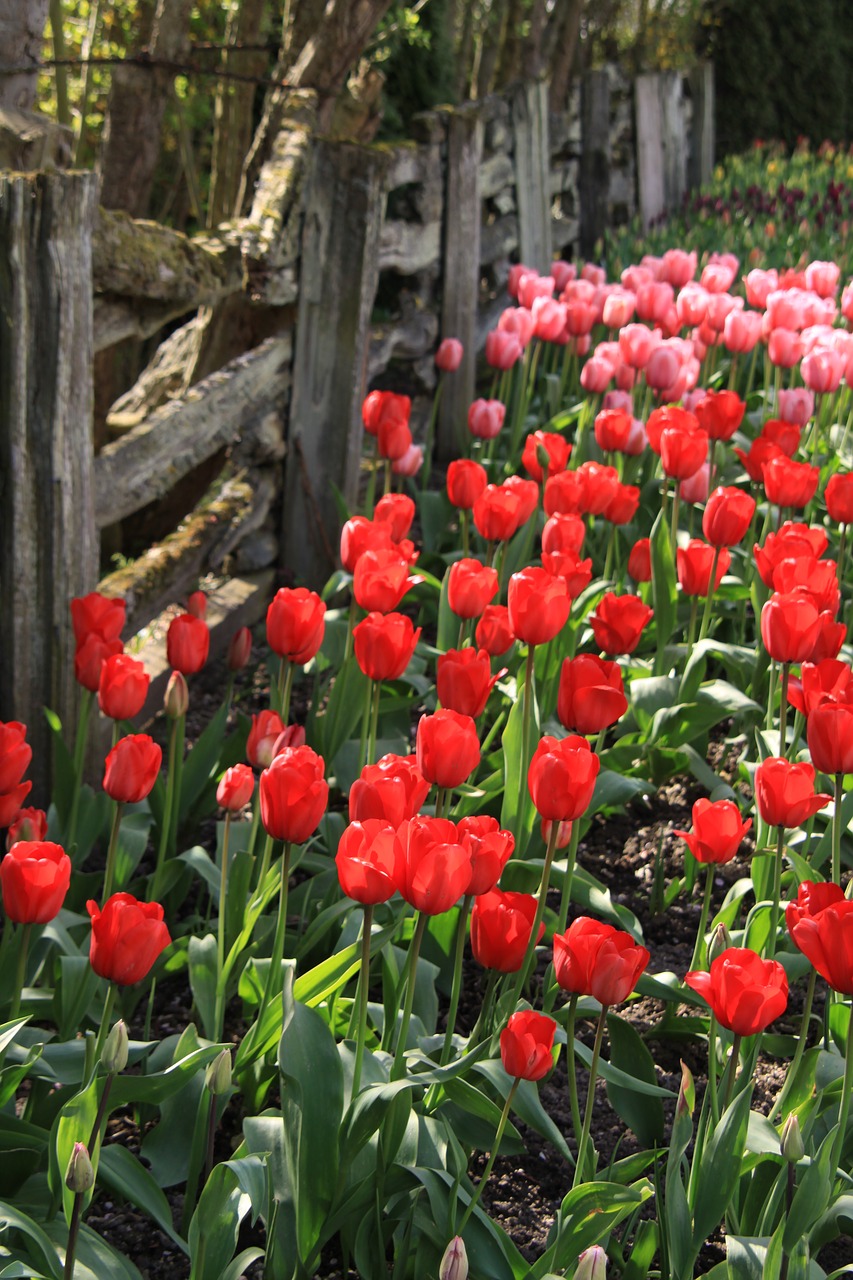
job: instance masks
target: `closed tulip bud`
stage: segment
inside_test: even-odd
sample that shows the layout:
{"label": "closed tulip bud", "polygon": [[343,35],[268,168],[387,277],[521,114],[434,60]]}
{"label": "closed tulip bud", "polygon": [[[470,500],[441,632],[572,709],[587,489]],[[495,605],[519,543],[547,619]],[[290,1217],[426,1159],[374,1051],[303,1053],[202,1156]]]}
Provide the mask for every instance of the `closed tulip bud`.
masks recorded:
{"label": "closed tulip bud", "polygon": [[77,1195],[82,1194],[89,1190],[94,1184],[95,1179],[94,1170],[86,1146],[81,1142],[77,1142],[74,1146],[67,1168],[65,1178],[66,1186]]}
{"label": "closed tulip bud", "polygon": [[205,1075],[205,1086],[214,1097],[222,1096],[230,1090],[232,1082],[232,1067],[230,1050],[224,1048],[219,1055],[208,1065]]}
{"label": "closed tulip bud", "polygon": [[790,1113],[785,1122],[780,1137],[780,1147],[783,1158],[792,1165],[799,1163],[805,1155],[805,1149],[798,1119],[796,1113]]}
{"label": "closed tulip bud", "polygon": [[463,344],[456,338],[450,337],[445,339],[440,343],[435,356],[435,363],[440,372],[454,372],[459,368],[464,354]]}
{"label": "closed tulip bud", "polygon": [[601,1246],[595,1245],[581,1253],[578,1259],[578,1266],[575,1272],[574,1280],[605,1280],[607,1269],[607,1256],[605,1251]]}
{"label": "closed tulip bud", "polygon": [[164,697],[164,711],[168,718],[175,719],[187,714],[189,695],[186,679],[180,671],[174,670],[169,680]]}
{"label": "closed tulip bud", "polygon": [[709,965],[715,959],[725,951],[732,947],[732,939],[728,929],[724,923],[719,923],[713,931],[708,949],[708,961]]}
{"label": "closed tulip bud", "polygon": [[105,1042],[100,1061],[108,1074],[117,1074],[124,1070],[127,1065],[129,1053],[129,1043],[127,1027],[124,1021],[120,1019],[112,1028]]}
{"label": "closed tulip bud", "polygon": [[233,672],[240,671],[247,665],[251,655],[252,643],[252,634],[248,627],[244,626],[235,633],[230,642],[227,657],[228,669]]}
{"label": "closed tulip bud", "polygon": [[441,1260],[439,1271],[439,1280],[467,1280],[468,1274],[468,1260],[464,1240],[459,1236],[455,1236],[448,1245]]}
{"label": "closed tulip bud", "polygon": [[207,610],[208,602],[206,594],[202,590],[197,590],[190,594],[187,601],[187,611],[194,616],[201,619],[205,618]]}
{"label": "closed tulip bud", "polygon": [[210,641],[210,630],[202,616],[191,613],[185,613],[173,619],[167,633],[167,659],[171,667],[187,675],[194,674],[201,670],[208,658]]}

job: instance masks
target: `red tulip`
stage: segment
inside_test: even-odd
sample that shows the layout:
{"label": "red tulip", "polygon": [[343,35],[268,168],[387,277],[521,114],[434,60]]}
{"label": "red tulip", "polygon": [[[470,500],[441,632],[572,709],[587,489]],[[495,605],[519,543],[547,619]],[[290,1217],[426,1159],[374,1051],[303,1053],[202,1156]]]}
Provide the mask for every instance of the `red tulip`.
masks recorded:
{"label": "red tulip", "polygon": [[266,617],[266,629],[267,641],[272,651],[282,658],[300,666],[311,660],[318,652],[324,638],[326,606],[318,594],[305,588],[283,588],[278,590],[269,606]]}
{"label": "red tulip", "polygon": [[61,909],[70,884],[71,860],[58,844],[41,840],[19,840],[13,844],[0,863],[0,880],[5,914],[10,919],[21,924],[44,924],[54,919]]}
{"label": "red tulip", "polygon": [[557,433],[537,430],[527,435],[522,455],[522,464],[532,479],[540,483],[547,477],[560,473],[566,469],[571,451],[571,446],[564,436]]}
{"label": "red tulip", "polygon": [[23,723],[14,721],[0,723],[0,793],[9,793],[17,786],[28,767],[32,758],[32,749],[26,741],[27,728]]}
{"label": "red tulip", "polygon": [[448,497],[452,505],[463,510],[471,510],[478,497],[482,494],[488,483],[487,471],[479,463],[471,459],[458,459],[451,462],[448,467],[446,481]]}
{"label": "red tulip", "polygon": [[588,514],[599,515],[604,513],[617,496],[620,484],[618,471],[613,467],[592,461],[582,463],[575,473],[577,479],[581,486],[581,511]]}
{"label": "red tulip", "polygon": [[404,820],[413,818],[419,811],[429,792],[431,784],[421,774],[414,755],[403,757],[388,753],[376,763],[366,765],[351,787],[348,800],[350,822],[379,819],[396,829]]}
{"label": "red tulip", "polygon": [[468,849],[471,856],[471,877],[466,893],[480,897],[494,889],[506,864],[511,856],[515,845],[514,837],[510,831],[501,829],[496,818],[486,815],[463,817],[457,825],[460,842]]}
{"label": "red tulip", "polygon": [[344,831],[339,842],[335,860],[342,891],[349,897],[365,905],[373,905],[389,900],[396,890],[394,875],[396,856],[394,828],[380,819],[351,822]]}
{"label": "red tulip", "polygon": [[274,756],[274,746],[285,727],[278,713],[270,710],[265,710],[253,716],[246,749],[247,757],[252,766],[257,769],[265,769],[270,765]]}
{"label": "red tulip", "polygon": [[372,612],[353,629],[354,654],[362,671],[372,680],[394,680],[402,676],[410,661],[421,634],[421,628],[415,629],[409,616],[394,612],[386,614]]}
{"label": "red tulip", "polygon": [[190,593],[187,602],[187,611],[198,618],[205,619],[208,605],[207,595],[201,589]]}
{"label": "red tulip", "polygon": [[697,418],[695,414],[677,405],[666,405],[653,410],[646,423],[646,433],[649,445],[655,453],[661,454],[661,439],[664,429],[672,429],[679,433],[685,433],[691,436],[700,430]]}
{"label": "red tulip", "polygon": [[633,429],[633,417],[631,413],[625,410],[615,409],[604,409],[596,415],[594,426],[594,434],[599,447],[605,452],[623,451],[629,440]]}
{"label": "red tulip", "polygon": [[533,646],[549,642],[561,631],[569,617],[571,602],[565,583],[561,579],[552,577],[544,568],[530,567],[511,575],[508,588],[508,605],[510,625],[517,639]]}
{"label": "red tulip", "polygon": [[537,509],[539,502],[539,487],[536,482],[518,475],[512,475],[506,479],[501,487],[504,491],[515,495],[519,500],[519,528],[525,523]]}
{"label": "red tulip", "polygon": [[591,800],[600,766],[599,758],[592,750],[586,739],[578,736],[571,736],[561,740],[546,735],[542,737],[531,760],[528,772],[528,788],[535,807],[540,816],[552,821],[573,821],[583,815]]}
{"label": "red tulip", "polygon": [[48,819],[45,811],[34,807],[20,808],[9,826],[6,839],[6,846],[7,850],[19,841],[43,841],[47,835]]}
{"label": "red tulip", "polygon": [[551,1018],[531,1010],[524,1010],[512,1014],[500,1036],[500,1048],[503,1067],[509,1076],[537,1082],[549,1073],[553,1065],[552,1054],[553,1042],[557,1023]]}
{"label": "red tulip", "polygon": [[719,486],[709,497],[703,514],[702,527],[705,538],[714,547],[730,547],[740,543],[749,527],[756,505],[754,498],[744,491],[730,486]]}
{"label": "red tulip", "polygon": [[789,680],[788,701],[798,710],[807,716],[823,701],[844,702],[853,702],[853,671],[848,663],[831,658],[814,663],[806,662],[802,664],[799,681]]}
{"label": "red tulip", "polygon": [[261,818],[266,832],[274,838],[295,844],[302,844],[314,833],[326,809],[329,788],[324,776],[325,766],[323,758],[307,746],[287,748],[275,756],[270,765],[260,776],[260,806]]}
{"label": "red tulip", "polygon": [[710,972],[692,971],[685,976],[685,983],[705,999],[720,1024],[740,1036],[750,1036],[762,1031],[785,1011],[788,997],[788,984],[784,969],[778,961],[762,959],[756,952],[745,948],[729,948],[711,962]]}
{"label": "red tulip", "polygon": [[162,749],[148,734],[126,735],[119,740],[106,756],[103,789],[117,803],[137,803],[149,795],[156,781],[162,761]]}
{"label": "red tulip", "polygon": [[142,710],[147,696],[150,680],[143,663],[124,653],[120,653],[108,657],[101,667],[98,690],[98,703],[103,714],[114,720],[132,719]]}
{"label": "red tulip", "polygon": [[252,769],[244,764],[238,764],[226,770],[218,785],[216,797],[218,805],[230,812],[238,812],[244,808],[253,797],[255,781]]}
{"label": "red tulip", "polygon": [[401,423],[407,426],[410,418],[411,408],[411,401],[410,397],[389,391],[376,390],[369,393],[362,405],[362,418],[365,430],[369,434],[377,436],[382,425],[386,427]]}
{"label": "red tulip", "polygon": [[591,996],[604,1006],[621,1003],[628,997],[648,964],[651,955],[646,948],[636,943],[628,933],[588,917],[578,917],[565,934],[554,936],[554,975],[561,988],[571,993]]}
{"label": "red tulip", "polygon": [[729,441],[742,422],[746,407],[744,401],[733,391],[726,390],[716,391],[709,389],[696,407],[695,413],[701,427],[712,440]]}
{"label": "red tulip", "polygon": [[580,515],[572,513],[556,513],[547,520],[542,532],[541,544],[543,552],[548,553],[570,551],[580,554],[586,531],[585,523]]}
{"label": "red tulip", "polygon": [[781,507],[789,507],[799,509],[804,509],[815,495],[820,477],[820,468],[805,462],[799,463],[782,455],[770,459],[763,468],[763,482],[768,501]]}
{"label": "red tulip", "polygon": [[108,981],[124,986],[132,985],[143,980],[148,974],[159,956],[172,941],[164,919],[163,907],[156,903],[143,903],[127,893],[116,893],[109,898],[101,910],[93,899],[86,902],[92,925],[90,948],[90,964],[95,973]]}
{"label": "red tulip", "polygon": [[471,852],[460,843],[455,825],[448,820],[419,816],[405,822],[398,829],[395,847],[394,883],[404,899],[417,910],[429,915],[444,913],[465,894],[471,877]]}
{"label": "red tulip", "polygon": [[27,781],[20,784],[7,793],[0,793],[0,828],[9,827],[14,821],[32,787],[32,782]]}
{"label": "red tulip", "polygon": [[690,430],[680,427],[667,427],[662,432],[660,438],[660,451],[662,467],[665,475],[682,480],[693,476],[706,460],[708,452],[708,435],[702,430]]}
{"label": "red tulip", "polygon": [[633,546],[628,558],[628,574],[636,583],[651,582],[651,561],[650,538],[644,538],[638,540]]}
{"label": "red tulip", "polygon": [[674,834],[684,839],[696,860],[704,864],[722,864],[730,862],[737,854],[744,836],[752,826],[752,818],[743,822],[737,806],[732,801],[722,800],[714,802],[702,797],[694,803],[692,811],[693,828],[692,833],[675,829]]}
{"label": "red tulip", "polygon": [[[715,558],[715,548],[705,543],[700,539],[691,539],[686,546],[676,548],[676,559],[678,580],[686,596],[705,596],[709,594],[711,572]],[[730,564],[731,556],[726,548],[722,548],[716,556],[716,568],[714,580],[714,591],[718,588]]]}
{"label": "red tulip", "polygon": [[210,629],[204,620],[189,613],[184,613],[173,619],[167,631],[167,660],[170,666],[185,676],[196,673],[202,669],[208,657],[210,640]]}
{"label": "red tulip", "polygon": [[475,639],[477,646],[485,650],[493,657],[498,657],[506,652],[514,642],[515,638],[510,625],[507,606],[495,605],[487,605],[475,629]]}
{"label": "red tulip", "polygon": [[772,459],[785,456],[777,442],[759,435],[751,444],[747,453],[735,446],[734,452],[744,467],[750,479],[756,483],[763,483],[765,465]]}
{"label": "red tulip", "polygon": [[410,576],[408,562],[397,549],[368,549],[360,557],[355,567],[353,583],[353,590],[357,603],[368,612],[390,613],[396,609],[405,593],[420,580]]}
{"label": "red tulip", "polygon": [[841,621],[837,622],[829,612],[821,612],[818,620],[819,626],[817,638],[811,654],[812,663],[818,664],[828,659],[836,659],[847,636],[847,626]]}
{"label": "red tulip", "polygon": [[232,672],[240,671],[246,667],[250,659],[252,647],[252,633],[248,626],[243,626],[237,630],[230,641],[227,656],[227,668]]}
{"label": "red tulip", "polygon": [[438,699],[442,706],[476,719],[484,710],[490,693],[499,676],[492,676],[489,654],[483,649],[479,650],[470,647],[460,650],[449,650],[437,659],[436,684]]}
{"label": "red tulip", "polygon": [[101,671],[106,660],[123,652],[122,639],[106,640],[99,633],[91,632],[77,648],[75,652],[74,664],[76,681],[89,692],[96,693],[99,687]]}
{"label": "red tulip", "polygon": [[826,701],[816,706],[807,719],[807,738],[810,755],[815,768],[829,775],[853,773],[853,704]]}
{"label": "red tulip", "polygon": [[576,552],[569,550],[553,552],[542,551],[543,567],[550,576],[561,580],[565,587],[570,601],[576,599],[591,581],[592,575],[592,558],[582,560]]}
{"label": "red tulip", "polygon": [[756,806],[762,819],[770,826],[794,828],[800,826],[827,804],[833,798],[828,794],[814,792],[815,768],[809,764],[790,762],[783,758],[769,757],[762,761],[756,769],[754,783]]}
{"label": "red tulip", "polygon": [[829,612],[834,618],[839,606],[840,596],[836,562],[829,560],[818,560],[809,555],[793,559],[784,559],[774,568],[772,583],[774,591],[784,595],[794,592],[809,596],[819,613]]}
{"label": "red tulip", "polygon": [[459,367],[463,358],[464,350],[462,342],[452,336],[442,340],[435,354],[435,365],[442,372],[455,372]]}
{"label": "red tulip", "polygon": [[473,507],[473,520],[478,533],[488,541],[507,541],[516,533],[523,523],[523,510],[520,494],[505,486],[489,484],[476,500]]}
{"label": "red tulip", "polygon": [[504,331],[497,329],[489,332],[486,337],[485,354],[487,362],[491,367],[504,371],[512,367],[520,358],[523,352],[523,346],[518,336],[514,333]]}
{"label": "red tulip", "polygon": [[485,440],[491,440],[499,434],[505,420],[506,408],[504,404],[497,400],[478,399],[473,402],[468,411],[468,428],[473,437]]}
{"label": "red tulip", "polygon": [[616,722],[626,712],[628,704],[624,692],[621,669],[617,663],[604,660],[594,655],[580,655],[573,659],[565,659],[562,666],[558,693],[557,712],[561,724],[567,729],[583,735],[597,733]]}
{"label": "red tulip", "polygon": [[393,543],[400,543],[409,533],[416,510],[414,501],[407,494],[389,493],[379,499],[374,509],[374,520],[380,524],[388,527]]}
{"label": "red tulip", "polygon": [[418,767],[424,778],[442,788],[455,788],[465,781],[478,766],[480,759],[480,745],[475,724],[472,718],[449,709],[442,709],[430,715],[423,715],[417,724],[416,751]]}
{"label": "red tulip", "polygon": [[546,482],[543,497],[544,510],[549,517],[559,514],[575,514],[586,510],[586,484],[584,476],[577,471],[565,471],[549,478]]}
{"label": "red tulip", "polygon": [[107,642],[119,639],[124,628],[126,616],[126,602],[122,599],[108,598],[97,592],[93,592],[83,597],[72,599],[70,605],[75,640],[78,648],[83,644],[89,634],[95,633]]}
{"label": "red tulip", "polygon": [[[529,941],[537,907],[535,895],[505,891],[495,888],[476,898],[472,911],[470,932],[472,953],[476,961],[484,967],[506,973],[516,972],[521,968]],[[537,942],[544,936],[545,926],[543,921],[539,926]]]}
{"label": "red tulip", "polygon": [[760,439],[768,442],[776,446],[789,458],[794,456],[800,444],[801,428],[795,424],[786,422],[780,419],[766,421],[762,427]]}
{"label": "red tulip", "polygon": [[814,918],[830,905],[845,901],[844,889],[833,882],[821,882],[805,881],[798,885],[796,901],[788,903],[785,914],[787,927],[793,937],[793,927],[804,918]]}
{"label": "red tulip", "polygon": [[638,597],[630,594],[618,596],[610,591],[603,596],[596,609],[589,617],[596,643],[603,652],[611,656],[632,653],[636,649],[644,628],[653,615],[653,610]]}
{"label": "red tulip", "polygon": [[828,481],[824,493],[824,497],[829,517],[838,523],[847,525],[853,522],[853,472],[846,472],[833,474]]}
{"label": "red tulip", "polygon": [[479,560],[469,558],[457,561],[452,564],[449,571],[447,595],[449,607],[456,616],[465,619],[479,617],[498,591],[498,577],[496,569],[483,565]]}
{"label": "red tulip", "polygon": [[791,927],[791,934],[796,945],[810,961],[817,971],[835,991],[847,995],[853,995],[853,901],[838,900],[831,902],[816,914],[804,915]]}
{"label": "red tulip", "polygon": [[353,573],[360,557],[368,549],[380,549],[389,550],[393,548],[389,524],[373,521],[357,514],[344,523],[341,533],[340,546],[340,554],[342,565],[349,573]]}
{"label": "red tulip", "polygon": [[788,521],[783,524],[777,533],[768,534],[762,547],[755,545],[754,552],[757,569],[765,586],[772,587],[775,570],[784,559],[794,559],[802,557],[820,558],[828,544],[827,536],[822,529],[812,528],[804,524]]}
{"label": "red tulip", "polygon": [[818,609],[806,595],[797,592],[785,594],[774,593],[762,608],[760,626],[762,640],[771,658],[780,663],[806,661],[810,659],[819,631]]}
{"label": "red tulip", "polygon": [[613,495],[602,513],[605,519],[616,525],[625,525],[633,519],[639,507],[640,497],[639,487],[618,483]]}

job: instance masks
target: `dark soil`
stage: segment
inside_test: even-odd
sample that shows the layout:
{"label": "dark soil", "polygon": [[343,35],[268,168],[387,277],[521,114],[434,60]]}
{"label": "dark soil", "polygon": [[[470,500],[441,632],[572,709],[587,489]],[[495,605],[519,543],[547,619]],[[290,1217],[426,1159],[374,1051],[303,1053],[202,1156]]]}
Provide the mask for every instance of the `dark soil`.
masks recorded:
{"label": "dark soil", "polygon": [[[691,805],[704,791],[690,780],[676,779],[659,790],[648,806],[636,805],[617,815],[596,818],[579,847],[578,862],[605,884],[615,903],[627,905],[638,916],[651,957],[650,972],[671,971],[681,976],[689,969],[700,912],[701,876],[690,898],[683,893],[663,913],[652,914],[649,906],[657,851],[661,847],[665,883],[683,874],[683,844],[673,830],[691,826]],[[482,1202],[485,1209],[508,1232],[524,1256],[532,1261],[542,1253],[559,1204],[571,1187],[572,1167],[548,1141],[516,1122],[527,1147],[524,1155],[498,1158]],[[135,1263],[146,1280],[182,1280],[189,1275],[189,1262],[174,1243],[133,1207],[101,1196],[91,1205],[86,1222]],[[651,1043],[659,1083],[677,1094],[684,1060],[697,1080],[697,1115],[705,1085],[706,1049],[703,1042],[655,1038]],[[598,1083],[591,1135],[602,1167],[639,1149],[634,1137],[610,1107],[603,1084]],[[228,675],[222,662],[193,677],[186,735],[190,745],[220,705]],[[189,991],[183,978],[159,984],[151,1034],[157,1039],[181,1031],[192,1018]],[[236,677],[234,707],[249,715],[268,706],[269,677],[257,646],[248,667]],[[563,1134],[572,1133],[564,1055],[551,1076],[539,1086],[544,1106]],[[753,1107],[767,1113],[784,1081],[785,1063],[762,1055],[756,1071]],[[460,1029],[469,1029],[481,1005],[483,971],[468,959],[463,1001],[459,1017]],[[642,998],[619,1010],[642,1035],[651,1035],[664,1010],[660,1001]],[[217,1137],[216,1158],[228,1159],[241,1141],[240,1098],[233,1099]],[[737,777],[738,744],[719,742],[711,747],[711,763],[734,786],[740,786]],[[853,1262],[853,1239],[844,1236],[823,1248],[818,1261],[827,1272]],[[120,1141],[138,1154],[140,1135],[131,1115],[118,1112],[110,1122],[107,1141]],[[718,908],[731,884],[749,870],[742,860],[723,866],[715,874],[712,907]],[[695,1275],[701,1276],[726,1257],[722,1231],[703,1248]],[[229,1008],[225,1037],[237,1043],[246,1029],[237,999]],[[794,987],[788,1012],[772,1030],[796,1031],[802,993]],[[328,1251],[318,1275],[333,1280],[342,1274],[333,1248]],[[295,720],[304,717],[308,691],[296,688],[292,707]],[[184,1206],[182,1188],[167,1193],[177,1226]],[[581,1115],[586,1101],[588,1074],[578,1063],[577,1077]],[[147,730],[165,744],[168,732],[160,716]],[[476,1180],[486,1161],[481,1153],[472,1159],[471,1175]],[[578,1034],[591,1046],[593,1027],[579,1022]],[[145,1009],[138,1008],[133,1032],[141,1034]],[[247,1271],[250,1280],[261,1277],[260,1263]],[[263,1241],[262,1237],[241,1239],[240,1247]],[[654,1214],[654,1200],[647,1206],[647,1217]]]}

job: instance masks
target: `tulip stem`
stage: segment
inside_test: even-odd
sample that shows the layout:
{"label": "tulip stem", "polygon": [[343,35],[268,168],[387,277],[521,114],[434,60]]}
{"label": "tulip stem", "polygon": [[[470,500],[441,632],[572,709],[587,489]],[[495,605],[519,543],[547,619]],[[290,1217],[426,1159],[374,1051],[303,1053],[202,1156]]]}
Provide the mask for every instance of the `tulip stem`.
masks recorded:
{"label": "tulip stem", "polygon": [[255,902],[259,901],[263,895],[263,886],[269,869],[274,843],[274,837],[266,833],[264,848],[256,886],[256,895]]}
{"label": "tulip stem", "polygon": [[841,845],[842,823],[843,773],[836,773],[835,778],[832,847],[832,882],[840,886],[841,882]]}
{"label": "tulip stem", "polygon": [[775,955],[779,915],[779,909],[781,894],[781,885],[782,865],[784,849],[784,826],[780,825],[777,829],[777,837],[774,866],[773,893],[767,951],[767,959],[773,959]]}
{"label": "tulip stem", "polygon": [[172,719],[169,738],[167,783],[161,824],[159,845],[152,884],[152,900],[158,900],[163,867],[168,847],[171,828],[171,811],[174,803],[175,785],[175,761],[177,749],[178,717]]}
{"label": "tulip stem", "polygon": [[780,739],[779,756],[783,758],[786,754],[787,712],[787,699],[790,670],[790,663],[786,661],[781,664],[781,685],[780,708]]}
{"label": "tulip stem", "polygon": [[509,1116],[511,1104],[520,1081],[520,1077],[516,1077],[507,1095],[502,1113],[497,1126],[495,1139],[491,1153],[479,1182],[466,1208],[465,1212],[457,1230],[457,1235],[461,1236],[471,1216],[479,1201],[491,1174]]}
{"label": "tulip stem", "polygon": [[705,639],[708,633],[712,614],[712,601],[714,596],[717,571],[721,548],[715,546],[708,585],[708,587],[699,635],[699,642]]}
{"label": "tulip stem", "polygon": [[88,728],[91,710],[94,699],[94,693],[87,689],[82,689],[75,740],[73,763],[73,784],[72,799],[65,836],[65,847],[72,852],[75,842],[82,782],[83,767],[88,737]]}
{"label": "tulip stem", "polygon": [[376,749],[377,745],[379,710],[381,681],[373,681],[371,719],[369,733],[367,763],[375,762]]}
{"label": "tulip stem", "polygon": [[775,699],[777,670],[775,660],[771,660],[768,688],[768,702],[765,723],[765,731],[769,732],[772,728],[773,724],[773,715]]}
{"label": "tulip stem", "polygon": [[468,1045],[469,1049],[474,1048],[484,1038],[489,1034],[493,1010],[494,996],[500,971],[492,969],[488,973],[480,1010],[474,1027],[469,1038]]}
{"label": "tulip stem", "polygon": [[716,1016],[711,1012],[708,1030],[708,1092],[712,1122],[715,1128],[719,1120],[719,1106],[717,1090],[717,1023]]}
{"label": "tulip stem", "polygon": [[371,935],[373,915],[373,904],[364,904],[363,916],[361,958],[354,1009],[357,1013],[356,1046],[351,1097],[353,1101],[359,1093],[366,1034],[371,941]]}
{"label": "tulip stem", "polygon": [[739,1063],[739,1055],[742,1038],[739,1034],[735,1033],[723,1080],[721,1084],[723,1091],[723,1098],[721,1108],[721,1114],[725,1112],[728,1107],[732,1094]]}
{"label": "tulip stem", "polygon": [[292,841],[285,841],[282,856],[278,914],[265,996],[259,1016],[259,1021],[276,988],[276,983],[280,977],[284,950],[287,910],[290,861],[292,846]]}
{"label": "tulip stem", "polygon": [[375,499],[376,477],[376,473],[378,465],[378,440],[376,435],[372,436],[372,450],[368,465],[369,469],[369,475],[365,505],[365,514],[368,519],[372,519],[373,515]]}
{"label": "tulip stem", "polygon": [[691,597],[689,621],[687,639],[687,658],[691,654],[695,641],[698,606],[698,596],[695,595]]}
{"label": "tulip stem", "polygon": [[[219,907],[217,925],[217,976],[221,976],[224,968],[226,939],[225,934],[225,909],[227,890],[228,856],[230,829],[232,816],[231,811],[226,811],[221,854],[220,886]],[[214,1025],[214,1036],[217,1040],[221,1038],[224,1000],[225,994],[224,988],[217,982]]]}
{"label": "tulip stem", "polygon": [[468,558],[470,553],[469,549],[470,545],[469,532],[469,512],[463,508],[460,512],[460,524],[462,539],[463,558]]}
{"label": "tulip stem", "polygon": [[706,877],[703,900],[697,934],[689,970],[696,970],[700,963],[704,946],[704,938],[707,926],[713,887],[713,881],[714,863],[708,863],[706,870]]}
{"label": "tulip stem", "polygon": [[670,532],[670,538],[671,552],[674,563],[676,559],[680,492],[677,480],[674,485],[673,501],[672,506]]}
{"label": "tulip stem", "polygon": [[384,481],[383,496],[387,496],[391,492],[392,482],[392,463],[391,459],[386,458],[384,465]]}
{"label": "tulip stem", "polygon": [[530,644],[527,651],[523,692],[522,721],[522,753],[519,770],[518,800],[514,833],[517,845],[521,843],[525,802],[525,789],[530,761],[530,725],[532,713],[532,690],[535,655],[535,645]]}
{"label": "tulip stem", "polygon": [[607,1004],[601,1009],[596,1030],[592,1059],[590,1067],[590,1077],[582,1132],[577,1152],[576,1163],[572,1186],[573,1189],[583,1181],[583,1177],[593,1109],[598,1065],[600,1056],[608,1009]]}
{"label": "tulip stem", "polygon": [[581,1121],[578,1097],[576,1069],[576,1057],[574,1048],[576,1015],[579,993],[572,993],[569,1004],[566,1028],[567,1048],[567,1074],[570,1106],[574,1133],[577,1142],[581,1131]]}
{"label": "tulip stem", "polygon": [[[12,1002],[9,1014],[9,1021],[14,1020],[18,1017],[21,1005],[23,989],[25,984],[30,939],[32,931],[32,922],[24,922],[21,927],[17,960],[15,984]],[[2,1065],[2,1058],[0,1058],[0,1065]]]}
{"label": "tulip stem", "polygon": [[174,856],[177,849],[177,838],[179,822],[185,738],[186,713],[182,713],[177,719],[176,750],[174,768],[174,784],[171,804],[169,834],[169,856]]}
{"label": "tulip stem", "polygon": [[444,384],[444,377],[441,371],[438,376],[438,382],[432,405],[431,411],[426,430],[423,467],[421,483],[421,493],[426,490],[431,472],[432,456],[435,430]]}
{"label": "tulip stem", "polygon": [[[110,834],[106,863],[103,898],[104,903],[108,900],[112,893],[118,844],[123,806],[123,802],[115,801]],[[156,891],[153,895],[156,901]],[[156,871],[155,873],[155,886],[156,884]]]}
{"label": "tulip stem", "polygon": [[544,914],[552,864],[559,834],[559,821],[552,821],[548,841],[535,914],[523,961],[517,973],[513,986],[509,1012],[513,1012],[525,983],[532,968],[540,927]]}
{"label": "tulip stem", "polygon": [[787,1071],[784,1084],[773,1105],[767,1118],[772,1122],[781,1111],[796,1077],[798,1069],[806,1048],[808,1031],[817,979],[817,971],[812,967],[805,997],[799,1035],[795,1052]]}
{"label": "tulip stem", "polygon": [[833,1141],[831,1161],[831,1171],[830,1185],[834,1183],[837,1172],[846,1134],[850,1111],[851,1097],[853,1093],[853,1030],[848,1029],[846,1047],[844,1076],[841,1088],[839,1118],[838,1128]]}
{"label": "tulip stem", "polygon": [[74,1197],[66,1251],[63,1280],[73,1280],[76,1247],[83,1207],[84,1193],[76,1193]]}
{"label": "tulip stem", "polygon": [[[580,821],[577,819],[572,822],[566,867],[563,883],[561,902],[556,933],[561,934],[565,932],[567,923],[574,871],[579,841],[580,827]],[[560,826],[557,822],[553,826]]]}
{"label": "tulip stem", "polygon": [[450,1057],[452,1038],[454,1032],[461,990],[462,966],[469,913],[471,908],[473,895],[469,893],[464,896],[457,924],[451,996],[444,1042],[440,1059],[440,1066],[446,1066]]}
{"label": "tulip stem", "polygon": [[100,1060],[106,1038],[109,1031],[109,1024],[116,996],[116,983],[110,982],[107,988],[101,1022],[96,1042],[93,1056],[95,1068]]}
{"label": "tulip stem", "polygon": [[401,1078],[405,1072],[404,1058],[409,1024],[414,1000],[416,967],[428,917],[425,912],[418,912],[406,966],[406,994],[397,1041],[395,1055],[390,1074],[391,1082]]}
{"label": "tulip stem", "polygon": [[294,675],[295,664],[283,657],[280,662],[278,680],[278,687],[277,691],[280,717],[283,725],[287,729],[289,718],[289,712]]}

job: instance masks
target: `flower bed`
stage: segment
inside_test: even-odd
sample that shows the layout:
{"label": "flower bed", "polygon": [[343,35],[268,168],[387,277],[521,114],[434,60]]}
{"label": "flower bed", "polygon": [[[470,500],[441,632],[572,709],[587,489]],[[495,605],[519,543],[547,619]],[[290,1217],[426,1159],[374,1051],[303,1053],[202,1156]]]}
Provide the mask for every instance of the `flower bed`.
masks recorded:
{"label": "flower bed", "polygon": [[[148,677],[121,645],[124,604],[94,596],[72,602],[83,705],[75,736],[54,721],[56,791],[48,814],[28,807],[26,727],[0,729],[0,780],[9,851],[3,860],[2,1214],[9,1275],[136,1276],[140,1252],[125,1247],[103,1204],[126,1201],[172,1241],[171,1273],[201,1278],[322,1274],[524,1277],[637,1277],[842,1275],[850,1223],[853,906],[848,900],[853,719],[846,617],[849,606],[851,291],[832,262],[814,262],[782,278],[723,253],[702,262],[684,248],[627,268],[617,285],[596,268],[556,263],[549,278],[515,267],[509,305],[487,347],[494,385],[470,412],[463,454],[432,489],[417,474],[432,441],[413,443],[408,398],[377,390],[364,401],[364,426],[375,442],[364,509],[342,525],[340,570],[322,591],[282,587],[267,614],[268,703],[249,719],[231,704],[252,656],[252,636],[235,636],[217,710],[186,751],[186,722],[207,663],[205,596],[197,591],[168,631],[169,682],[162,745],[130,725],[145,701]],[[505,1201],[526,1142],[550,1164],[523,1224]],[[114,721],[101,787],[80,785],[92,715]],[[453,378],[459,352],[442,344],[441,378]]]}

